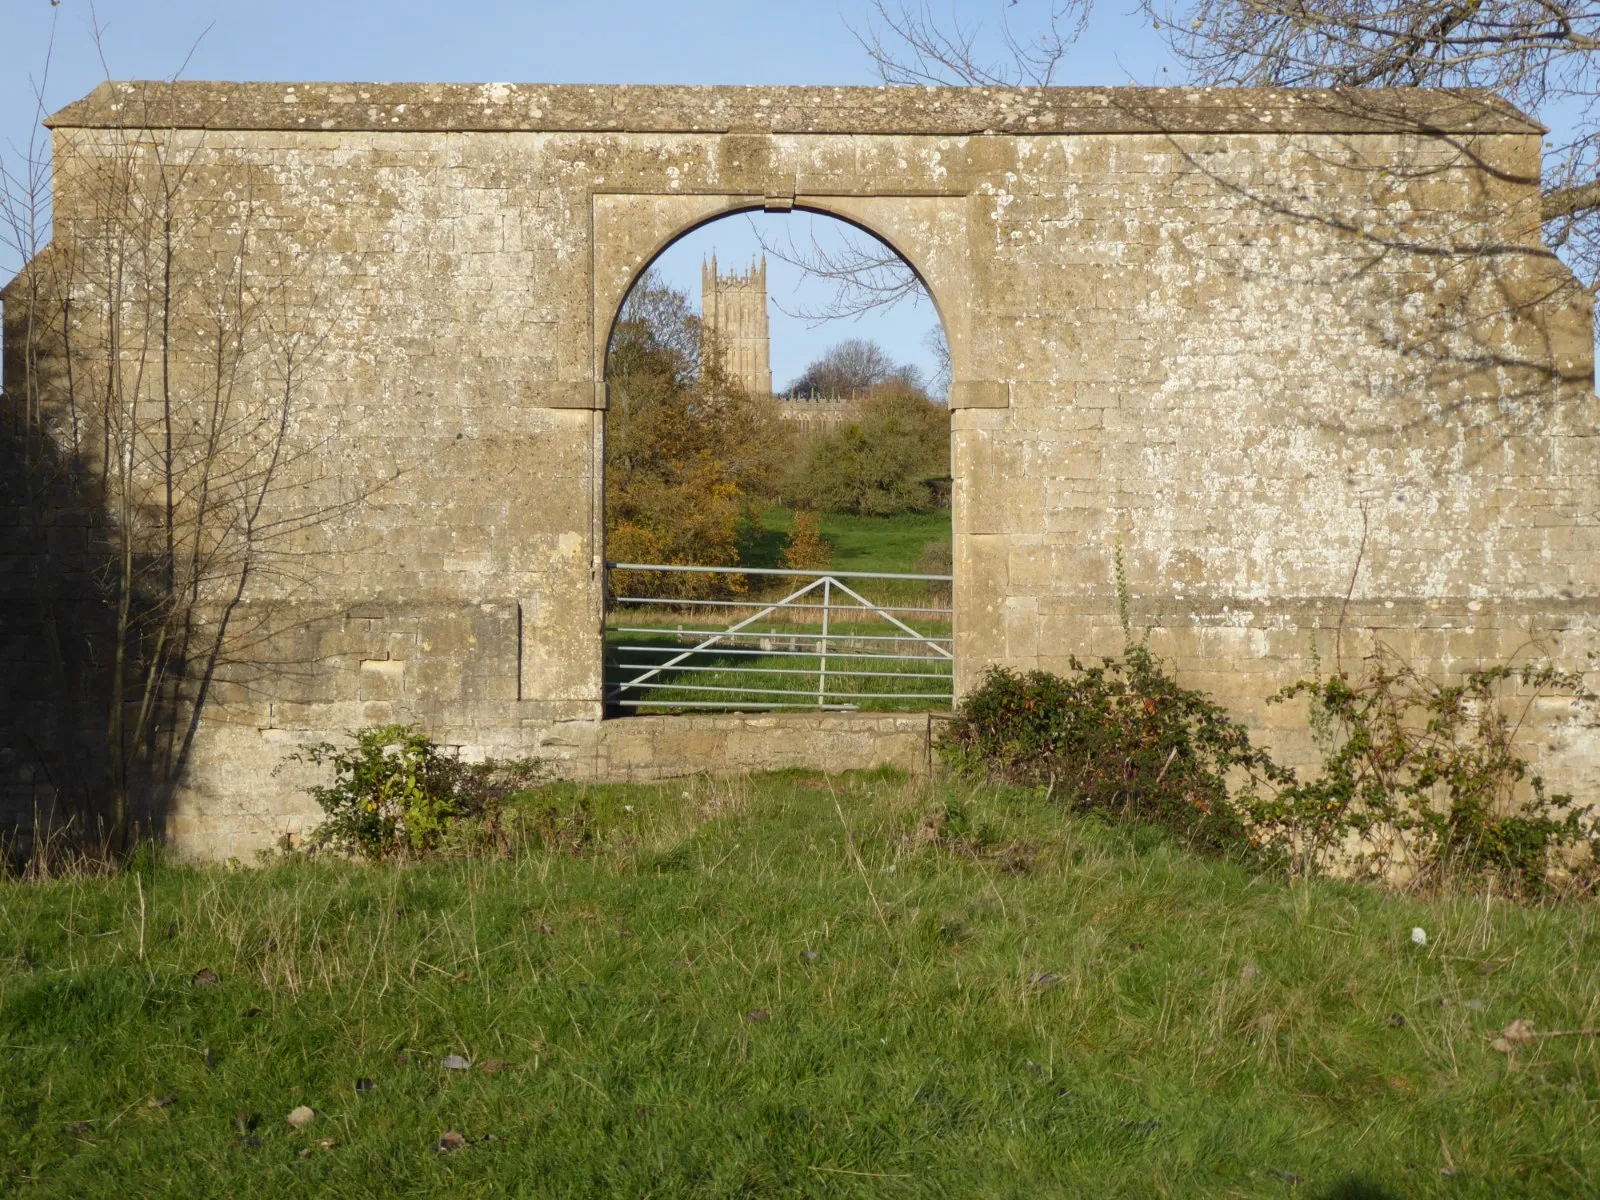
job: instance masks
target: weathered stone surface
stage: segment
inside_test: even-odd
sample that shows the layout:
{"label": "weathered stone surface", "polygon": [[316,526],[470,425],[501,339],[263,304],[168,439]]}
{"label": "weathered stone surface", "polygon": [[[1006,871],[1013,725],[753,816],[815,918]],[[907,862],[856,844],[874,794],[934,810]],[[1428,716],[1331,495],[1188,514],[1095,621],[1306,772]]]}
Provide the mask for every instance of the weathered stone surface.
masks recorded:
{"label": "weathered stone surface", "polygon": [[[1439,674],[1536,651],[1578,668],[1600,627],[1600,409],[1594,397],[1591,304],[1538,237],[1540,128],[1484,93],[1074,89],[1002,91],[416,85],[110,84],[55,116],[55,262],[93,243],[104,168],[127,157],[183,163],[182,255],[197,277],[227,267],[247,226],[254,272],[315,350],[297,387],[279,510],[284,568],[255,575],[235,617],[253,636],[212,687],[168,829],[189,853],[239,853],[306,819],[304,767],[282,765],[293,748],[372,720],[418,721],[469,756],[538,754],[576,777],[652,778],[697,766],[859,765],[916,758],[922,726],[664,717],[601,724],[603,352],[629,283],[666,244],[715,215],[787,204],[848,219],[890,241],[927,281],[952,350],[957,677],[965,689],[992,663],[1054,668],[1122,645],[1111,563],[1122,545],[1136,625],[1181,671],[1245,715],[1292,761],[1311,753],[1290,713],[1263,700],[1283,683],[1382,640]],[[1551,784],[1596,795],[1600,740],[1563,710],[1540,711],[1532,745]],[[0,581],[19,622],[37,607],[39,542]],[[49,785],[13,756],[10,796],[23,808]],[[16,286],[7,295],[8,379],[21,335]],[[89,546],[82,529],[63,523],[54,553]],[[7,675],[38,646],[7,635]]]}
{"label": "weathered stone surface", "polygon": [[[836,772],[892,767],[919,776],[931,765],[930,739],[939,718],[925,714],[852,714],[844,719],[813,714],[787,714],[777,717],[730,713],[711,716],[648,716],[611,721],[575,721],[545,724],[536,739],[504,738],[505,731],[458,731],[472,743],[445,742],[465,757],[481,758],[484,752],[538,756],[554,778],[622,782],[654,782],[709,773],[733,774],[799,768]],[[181,804],[168,819],[167,834],[179,852],[195,857],[243,860],[265,847],[297,843],[323,819],[308,790],[322,780],[321,772],[288,758],[304,735],[289,731],[220,725],[212,730],[194,764],[194,779]],[[254,794],[239,785],[238,766],[250,762],[278,764],[269,794]]]}
{"label": "weathered stone surface", "polygon": [[960,88],[786,87],[633,85],[245,83],[186,81],[177,83],[110,82],[50,118],[50,127],[161,127],[274,131],[294,128],[396,132],[572,131],[893,134],[1177,132],[1364,132],[1428,128],[1438,132],[1542,132],[1542,128],[1494,94],[1472,90],[1374,90],[1355,93],[1292,89]]}

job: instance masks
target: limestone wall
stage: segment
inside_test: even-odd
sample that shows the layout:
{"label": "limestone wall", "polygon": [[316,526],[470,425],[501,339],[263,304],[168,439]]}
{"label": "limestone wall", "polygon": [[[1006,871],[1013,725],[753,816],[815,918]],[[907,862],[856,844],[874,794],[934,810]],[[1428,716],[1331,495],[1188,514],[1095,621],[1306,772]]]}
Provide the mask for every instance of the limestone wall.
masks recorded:
{"label": "limestone wall", "polygon": [[[1539,243],[1535,199],[1521,182],[1537,172],[1537,139],[1505,137],[1471,161],[1446,140],[1313,136],[1114,138],[1025,157],[989,213],[996,252],[982,263],[984,357],[1007,364],[1009,406],[957,414],[958,574],[962,674],[989,660],[1062,668],[1070,655],[1114,653],[1124,637],[1112,597],[1114,547],[1123,545],[1134,621],[1185,676],[1265,724],[1303,727],[1303,709],[1263,709],[1262,695],[1321,665],[1353,664],[1378,636],[1416,665],[1440,674],[1545,653],[1582,668],[1594,643],[1598,555],[1591,309]],[[1597,764],[1593,734],[1570,728],[1545,740],[1545,765],[1553,779],[1593,796]],[[1301,762],[1311,748],[1279,732],[1279,753]]]}
{"label": "limestone wall", "polygon": [[[56,256],[81,261],[103,236],[105,167],[135,154],[141,181],[180,179],[183,352],[174,359],[183,404],[207,394],[206,300],[239,264],[268,332],[238,379],[242,395],[287,397],[286,455],[266,502],[272,533],[242,595],[210,597],[231,621],[179,789],[162,802],[167,829],[196,854],[268,843],[305,804],[285,757],[298,744],[378,720],[417,720],[468,753],[568,755],[600,718],[602,352],[629,283],[677,235],[728,211],[808,209],[853,220],[897,247],[928,284],[951,341],[958,686],[970,687],[989,663],[1052,667],[1120,646],[1112,551],[1122,545],[1135,618],[1190,682],[1215,691],[1295,756],[1305,753],[1263,698],[1319,661],[1354,658],[1373,635],[1441,673],[1541,647],[1579,664],[1600,613],[1599,496],[1590,303],[1538,238],[1539,130],[1500,102],[1478,94],[1137,91],[912,92],[872,90],[198,85],[106,87],[56,117]],[[1600,748],[1556,710],[1540,714],[1540,755],[1555,782],[1595,789]]]}

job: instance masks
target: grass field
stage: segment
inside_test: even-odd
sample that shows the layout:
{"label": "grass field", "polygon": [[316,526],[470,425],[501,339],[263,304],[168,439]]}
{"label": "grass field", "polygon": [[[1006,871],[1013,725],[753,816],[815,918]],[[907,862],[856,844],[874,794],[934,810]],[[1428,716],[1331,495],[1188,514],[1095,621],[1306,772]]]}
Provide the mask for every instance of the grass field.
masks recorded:
{"label": "grass field", "polygon": [[[669,686],[627,690],[618,704],[625,712],[630,701],[647,700],[653,703],[639,711],[665,712],[695,701],[721,703],[732,709],[766,702],[794,706],[808,705],[813,697],[861,711],[899,712],[949,709],[953,702],[953,663],[918,643],[881,643],[866,638],[904,636],[887,623],[844,623],[835,618],[830,637],[831,653],[824,676],[820,657],[807,651],[816,649],[815,627],[767,622],[749,628],[770,631],[766,644],[795,647],[773,655],[761,654],[761,641],[745,640],[698,652],[691,660],[644,682],[661,682]],[[607,635],[606,687],[646,676],[646,667],[672,661],[696,640],[678,634],[611,631]],[[949,622],[907,617],[919,632],[949,640]],[[883,659],[886,651],[917,651],[917,661]]]}
{"label": "grass field", "polygon": [[[830,568],[834,570],[897,573],[921,573],[917,562],[928,542],[950,542],[953,534],[949,509],[887,517],[861,517],[840,513],[820,513],[818,522],[822,532],[835,549]],[[749,539],[741,549],[742,564],[757,567],[779,567],[779,557],[793,520],[793,510],[775,506],[764,510],[757,535]]]}
{"label": "grass field", "polygon": [[[1592,1037],[1545,1038],[1508,1057],[1490,1046],[1492,1034],[1519,1017],[1552,1032],[1600,1025],[1600,909],[1519,907],[1483,897],[1419,901],[1334,882],[1292,886],[1191,856],[1155,833],[1066,820],[1037,797],[896,780],[790,775],[633,788],[551,788],[524,800],[530,823],[548,837],[503,860],[446,861],[399,869],[293,859],[258,871],[147,866],[115,877],[0,887],[0,1140],[5,1145],[0,1190],[28,1196],[780,1196],[1475,1197],[1600,1195],[1600,1048]],[[299,1104],[316,1112],[302,1130],[284,1119]]]}

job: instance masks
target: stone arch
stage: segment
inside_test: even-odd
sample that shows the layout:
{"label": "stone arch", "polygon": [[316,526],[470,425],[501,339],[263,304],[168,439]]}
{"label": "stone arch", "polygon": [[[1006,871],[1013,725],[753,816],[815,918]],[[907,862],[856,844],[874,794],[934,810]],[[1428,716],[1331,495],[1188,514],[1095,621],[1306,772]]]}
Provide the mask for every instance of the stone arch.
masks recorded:
{"label": "stone arch", "polygon": [[[614,327],[631,287],[668,248],[702,227],[743,212],[805,212],[840,220],[888,246],[913,271],[931,301],[949,347],[953,490],[951,512],[953,528],[959,533],[969,498],[956,466],[963,424],[961,407],[990,405],[985,396],[993,385],[973,384],[972,329],[967,197],[932,195],[800,195],[777,202],[759,195],[598,193],[594,197],[592,302],[593,370],[598,408],[607,408],[605,358]],[[597,575],[605,571],[604,412],[597,414],[593,447],[595,479],[592,534]],[[957,690],[968,687],[968,657],[961,652],[960,604],[952,612]],[[954,570],[958,590],[967,574],[958,545]]]}
{"label": "stone arch", "polygon": [[[1123,645],[1113,558],[1126,543],[1128,575],[1158,652],[1265,732],[1286,762],[1314,761],[1315,746],[1278,726],[1268,698],[1317,667],[1307,648],[1358,630],[1389,640],[1421,670],[1443,673],[1521,653],[1530,626],[1551,631],[1554,661],[1579,670],[1600,613],[1600,485],[1583,455],[1599,435],[1590,300],[1527,255],[1538,215],[1539,126],[1492,97],[1450,91],[1406,93],[1205,89],[727,88],[109,82],[49,120],[58,142],[52,256],[94,245],[103,206],[94,189],[126,146],[175,139],[193,156],[185,253],[198,279],[237,243],[223,192],[246,173],[262,183],[256,271],[300,328],[318,330],[319,365],[303,375],[273,519],[312,586],[303,595],[253,594],[260,631],[206,702],[167,826],[188,853],[247,854],[316,819],[284,753],[369,722],[414,721],[465,753],[543,757],[575,776],[663,775],[706,754],[661,751],[648,731],[603,732],[599,578],[603,339],[637,270],[690,228],[741,209],[810,210],[852,221],[894,247],[926,281],[951,343],[958,690],[989,665],[1060,670]],[[1600,739],[1555,722],[1535,764],[1554,789],[1591,795],[1600,784]],[[54,378],[91,379],[101,353],[79,337],[39,347]],[[20,614],[61,607],[57,590],[28,593],[60,565],[48,546],[18,571]],[[52,628],[12,639],[11,676],[28,698]],[[33,362],[20,338],[23,292],[9,292],[6,362]],[[33,764],[24,779],[0,770],[0,799],[35,796]],[[210,319],[187,288],[175,328]],[[318,286],[287,286],[283,264],[304,260]],[[189,373],[177,390],[203,398],[205,377]]]}
{"label": "stone arch", "polygon": [[595,199],[593,301],[593,368],[595,380],[603,385],[606,350],[623,304],[635,281],[673,244],[715,221],[744,212],[775,211],[809,213],[841,220],[889,247],[911,269],[927,293],[950,346],[952,379],[967,379],[969,334],[966,298],[966,206],[964,200],[944,197],[864,196],[806,196],[778,205],[758,197],[726,195],[680,195],[596,194]]}

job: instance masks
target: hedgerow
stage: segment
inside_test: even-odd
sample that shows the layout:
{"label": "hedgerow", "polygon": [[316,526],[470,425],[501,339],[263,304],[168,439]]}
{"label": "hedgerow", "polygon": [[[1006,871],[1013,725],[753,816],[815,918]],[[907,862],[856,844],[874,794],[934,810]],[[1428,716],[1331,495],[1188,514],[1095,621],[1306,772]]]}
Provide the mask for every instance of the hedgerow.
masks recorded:
{"label": "hedgerow", "polygon": [[1545,665],[1494,666],[1468,672],[1459,683],[1442,684],[1423,675],[1381,646],[1357,672],[1299,681],[1270,698],[1275,703],[1309,699],[1308,722],[1322,755],[1319,768],[1304,780],[1252,743],[1248,731],[1206,694],[1180,686],[1144,644],[1130,641],[1122,657],[1087,667],[1073,658],[1068,675],[995,669],[962,701],[940,744],[944,761],[962,775],[1042,788],[1070,809],[1166,827],[1200,850],[1246,856],[1306,875],[1330,870],[1430,887],[1450,882],[1532,896],[1545,894],[1561,866],[1594,861],[1600,823],[1567,793],[1551,793],[1520,750],[1512,710],[1554,695],[1567,698],[1577,719],[1594,712],[1596,698],[1578,675]]}

